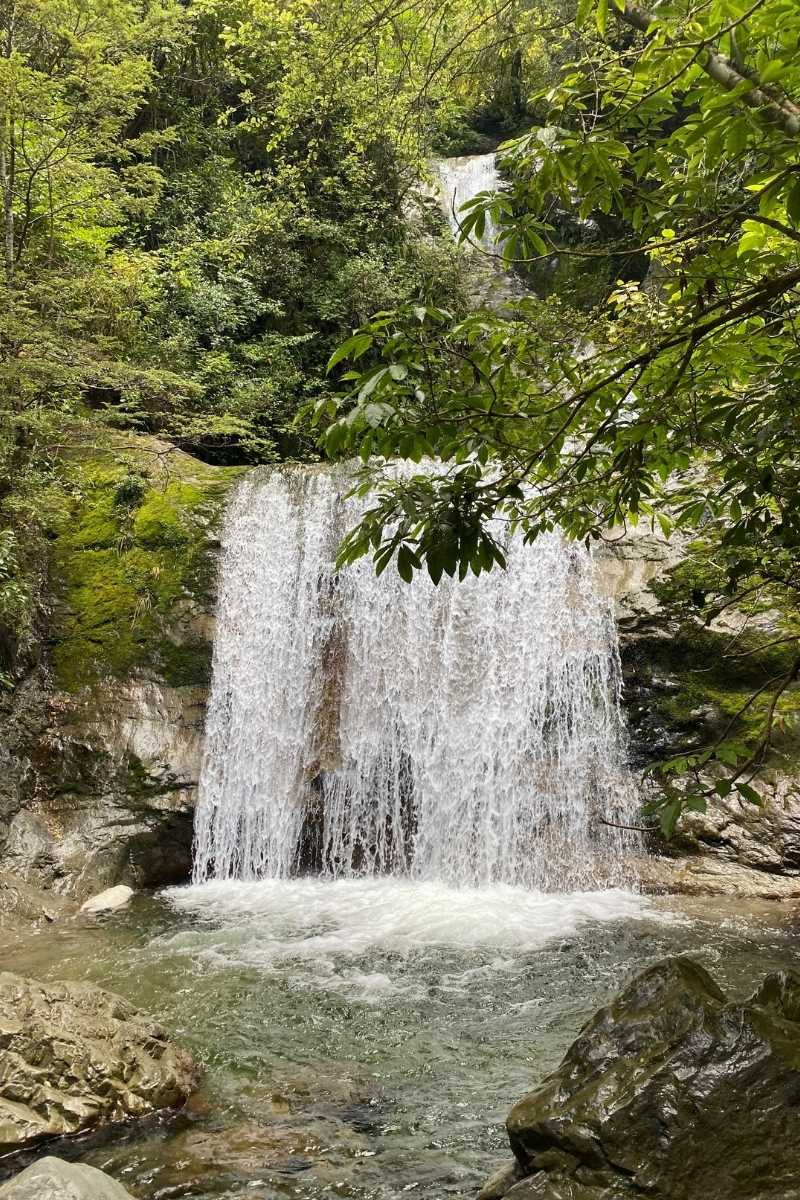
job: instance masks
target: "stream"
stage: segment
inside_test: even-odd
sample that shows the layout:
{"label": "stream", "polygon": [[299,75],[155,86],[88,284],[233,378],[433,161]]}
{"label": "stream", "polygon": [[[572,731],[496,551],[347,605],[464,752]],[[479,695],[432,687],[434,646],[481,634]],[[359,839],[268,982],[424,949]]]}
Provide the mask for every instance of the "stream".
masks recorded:
{"label": "stream", "polygon": [[582,1024],[634,971],[663,955],[689,953],[707,966],[732,996],[745,995],[768,969],[800,967],[795,906],[714,899],[645,898],[630,892],[536,893],[509,886],[455,889],[442,884],[383,878],[335,881],[308,878],[257,883],[214,882],[136,898],[129,908],[102,919],[81,918],[53,926],[3,949],[2,959],[17,972],[43,979],[88,979],[118,992],[157,1018],[204,1063],[203,1085],[184,1112],[60,1143],[52,1151],[104,1168],[141,1200],[352,1197],[357,1200],[472,1198],[489,1173],[510,1155],[502,1124],[511,1104],[555,1066]]}

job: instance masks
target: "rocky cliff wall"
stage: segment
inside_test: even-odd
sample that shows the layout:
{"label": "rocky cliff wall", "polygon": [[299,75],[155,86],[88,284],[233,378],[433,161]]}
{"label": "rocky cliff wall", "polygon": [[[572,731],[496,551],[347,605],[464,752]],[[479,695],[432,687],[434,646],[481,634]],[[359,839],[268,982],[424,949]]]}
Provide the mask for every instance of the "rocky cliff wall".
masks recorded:
{"label": "rocky cliff wall", "polygon": [[[632,759],[638,770],[677,751],[706,746],[730,726],[743,733],[758,728],[768,694],[737,719],[736,713],[763,684],[783,672],[794,651],[786,646],[762,648],[774,637],[777,614],[727,611],[723,618],[706,622],[698,578],[701,568],[691,546],[677,538],[668,540],[642,526],[616,542],[603,544],[597,558],[605,592],[614,598],[618,621]],[[651,857],[640,865],[643,885],[654,890],[669,889],[695,894],[712,893],[786,899],[800,894],[800,729],[791,716],[800,696],[794,688],[787,696],[790,718],[778,732],[758,783],[764,807],[721,797],[710,803],[707,813],[686,813],[669,843],[656,834],[651,838]],[[687,616],[694,595],[698,602],[696,617]],[[644,792],[657,786],[644,780]]]}
{"label": "rocky cliff wall", "polygon": [[119,881],[139,887],[184,881],[191,867],[192,821],[212,648],[216,574],[217,527],[227,493],[240,472],[209,467],[154,440],[125,438],[125,446],[75,463],[75,503],[52,548],[37,651],[15,690],[0,697],[0,868],[33,884],[80,900]]}

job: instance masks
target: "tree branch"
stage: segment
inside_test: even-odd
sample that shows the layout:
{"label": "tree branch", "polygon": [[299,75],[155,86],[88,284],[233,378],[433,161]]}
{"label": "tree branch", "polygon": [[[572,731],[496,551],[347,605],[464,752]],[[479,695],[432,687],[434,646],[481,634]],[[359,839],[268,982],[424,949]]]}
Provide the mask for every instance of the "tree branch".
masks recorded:
{"label": "tree branch", "polygon": [[[699,64],[709,77],[728,91],[733,91],[745,84],[749,90],[743,92],[741,99],[749,107],[759,110],[771,123],[780,127],[791,137],[796,137],[800,132],[800,107],[787,98],[781,99],[771,96],[760,86],[757,76],[742,73],[729,58],[706,44],[702,47],[703,52],[697,60]],[[659,18],[633,4],[626,3],[624,11],[618,11],[619,18],[632,27],[646,34]]]}

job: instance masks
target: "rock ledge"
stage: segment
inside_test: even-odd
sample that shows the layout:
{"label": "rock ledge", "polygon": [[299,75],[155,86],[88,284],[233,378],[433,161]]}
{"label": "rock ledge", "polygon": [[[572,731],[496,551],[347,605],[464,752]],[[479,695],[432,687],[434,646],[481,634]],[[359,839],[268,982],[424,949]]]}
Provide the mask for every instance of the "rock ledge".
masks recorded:
{"label": "rock ledge", "polygon": [[0,1155],[22,1149],[48,1138],[78,1133],[104,1123],[119,1122],[182,1105],[196,1085],[198,1072],[190,1055],[173,1044],[164,1028],[121,998],[89,983],[62,983],[44,984],[0,971]]}

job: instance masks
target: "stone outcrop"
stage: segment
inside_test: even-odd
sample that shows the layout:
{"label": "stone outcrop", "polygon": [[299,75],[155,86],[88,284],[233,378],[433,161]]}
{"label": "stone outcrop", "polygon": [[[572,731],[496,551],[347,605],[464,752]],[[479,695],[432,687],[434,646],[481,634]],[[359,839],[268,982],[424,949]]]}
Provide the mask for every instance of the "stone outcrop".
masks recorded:
{"label": "stone outcrop", "polygon": [[640,888],[650,894],[678,893],[691,896],[719,896],[782,901],[800,898],[800,877],[794,874],[765,871],[746,866],[734,860],[707,853],[697,853],[692,856],[680,856],[669,857],[663,854],[654,854],[636,859],[634,873]]}
{"label": "stone outcrop", "polygon": [[73,516],[53,545],[49,574],[42,585],[40,628],[12,691],[0,691],[0,868],[33,884],[80,900],[120,883],[135,887],[183,882],[190,871],[193,814],[213,638],[218,524],[228,490],[240,475],[238,468],[213,468],[156,440],[126,435],[121,456],[112,444],[78,464],[81,482]]}
{"label": "stone outcrop", "polygon": [[135,887],[182,882],[190,872],[193,812],[200,760],[206,693],[202,687],[169,687],[154,680],[124,680],[98,684],[71,697],[62,693],[40,693],[40,736],[21,753],[18,785],[0,817],[0,860],[5,869],[33,883],[82,900],[119,883]]}
{"label": "stone outcrop", "polygon": [[768,976],[754,995],[742,1003],[729,1002],[705,970],[687,959],[668,959],[643,972],[610,1004],[590,1019],[557,1070],[512,1109],[506,1125],[518,1168],[496,1176],[482,1193],[488,1200],[629,1200],[645,1195],[655,1200],[782,1200],[797,1195],[800,1135],[800,976],[779,974]]}
{"label": "stone outcrop", "polygon": [[22,1171],[0,1187],[0,1200],[132,1200],[130,1193],[120,1184],[104,1172],[88,1165],[67,1162],[54,1156],[47,1156]]}
{"label": "stone outcrop", "polygon": [[0,974],[0,1156],[36,1144],[48,1138],[78,1133],[104,1124],[124,1121],[182,1105],[196,1084],[197,1070],[190,1055],[172,1043],[163,1027],[114,994],[87,983],[41,983],[4,972]]}

